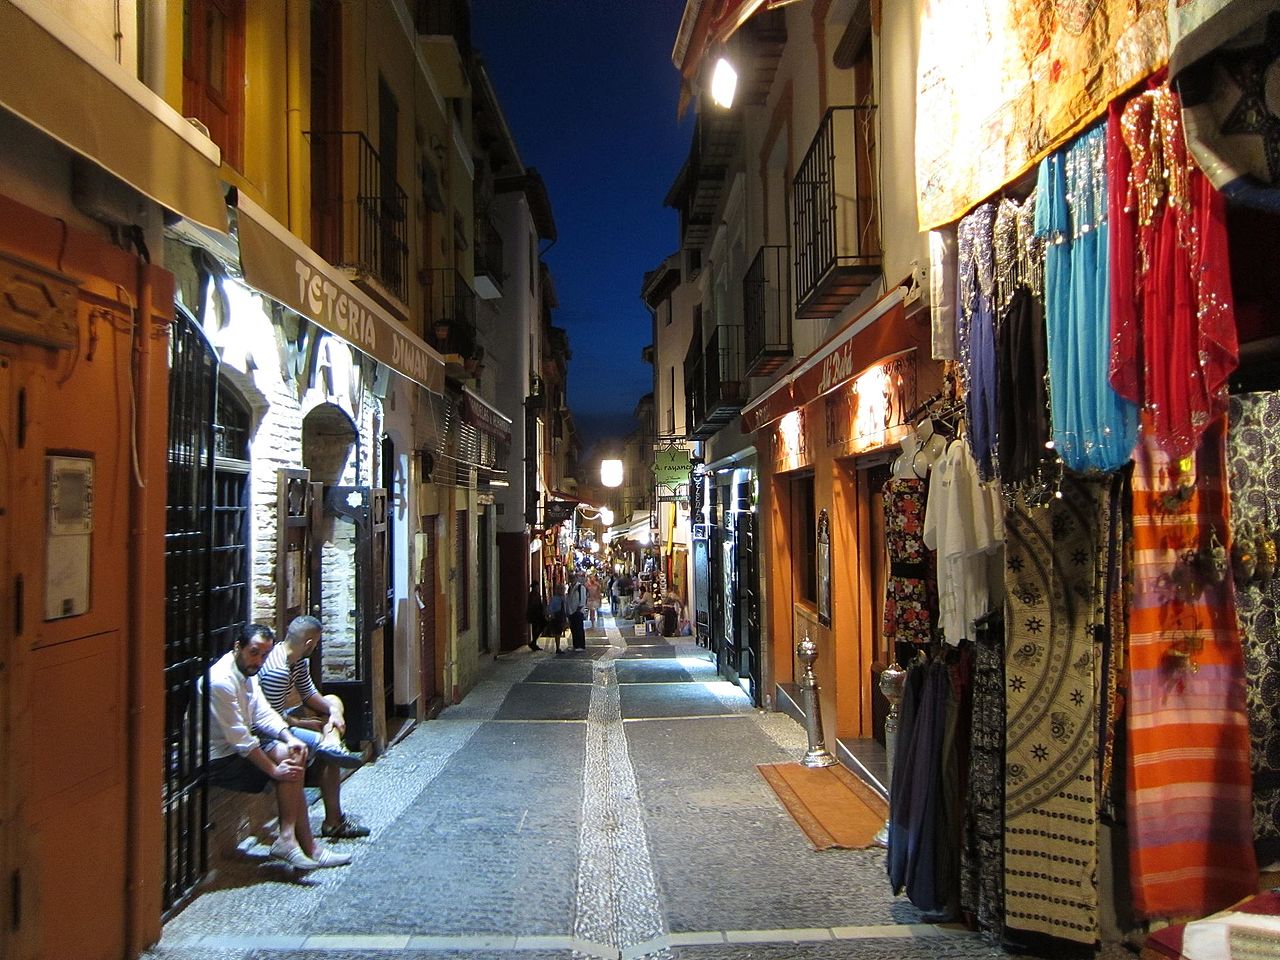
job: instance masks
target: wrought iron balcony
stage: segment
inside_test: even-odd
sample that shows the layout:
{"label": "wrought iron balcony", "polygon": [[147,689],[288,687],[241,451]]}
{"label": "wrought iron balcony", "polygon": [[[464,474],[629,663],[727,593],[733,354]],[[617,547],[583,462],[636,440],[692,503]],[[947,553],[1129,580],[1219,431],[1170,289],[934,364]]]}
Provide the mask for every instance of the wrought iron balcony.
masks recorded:
{"label": "wrought iron balcony", "polygon": [[699,333],[695,333],[685,364],[688,420],[691,435],[699,440],[713,435],[736,416],[745,402],[746,394],[742,358],[742,327],[730,325],[718,325],[711,334],[704,349],[696,350]]}
{"label": "wrought iron balcony", "polygon": [[436,268],[426,272],[427,283],[424,289],[433,346],[445,355],[457,355],[467,359],[474,357],[477,351],[475,294],[459,272],[451,268]]}
{"label": "wrought iron balcony", "polygon": [[745,368],[747,374],[753,376],[767,375],[779,369],[792,355],[791,305],[788,279],[789,272],[788,251],[785,246],[766,245],[760,248],[748,269],[743,281]]}
{"label": "wrought iron balcony", "polygon": [[383,160],[362,131],[308,131],[312,152],[313,245],[332,265],[354,270],[357,280],[372,279],[401,303],[407,303],[407,196],[396,180],[394,166]]}
{"label": "wrought iron balcony", "polygon": [[477,293],[486,300],[502,297],[502,286],[504,275],[504,251],[502,238],[496,228],[487,217],[479,217],[476,224],[474,255],[474,274]]}
{"label": "wrought iron balcony", "polygon": [[872,161],[875,151],[874,106],[841,106],[828,109],[793,181],[793,247],[797,318],[830,318],[878,279],[882,268],[875,172]]}

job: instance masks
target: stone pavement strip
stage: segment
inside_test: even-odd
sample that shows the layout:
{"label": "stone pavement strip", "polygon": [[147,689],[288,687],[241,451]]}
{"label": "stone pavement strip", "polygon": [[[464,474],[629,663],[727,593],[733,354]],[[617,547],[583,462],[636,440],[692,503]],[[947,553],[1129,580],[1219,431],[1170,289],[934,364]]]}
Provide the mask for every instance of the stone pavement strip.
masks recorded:
{"label": "stone pavement strip", "polygon": [[747,958],[766,960],[971,960],[1010,956],[958,927],[925,925],[909,902],[889,895],[882,850],[814,852],[753,766],[799,757],[806,747],[803,729],[783,714],[754,711],[738,687],[719,678],[707,652],[688,642],[622,635],[607,616],[585,653],[515,652],[496,658],[474,690],[344,783],[344,805],[372,826],[370,838],[336,845],[354,855],[352,865],[295,878],[254,846],[213,876],[201,895],[168,924],[148,960],[360,960],[518,957],[522,960],[713,960]]}

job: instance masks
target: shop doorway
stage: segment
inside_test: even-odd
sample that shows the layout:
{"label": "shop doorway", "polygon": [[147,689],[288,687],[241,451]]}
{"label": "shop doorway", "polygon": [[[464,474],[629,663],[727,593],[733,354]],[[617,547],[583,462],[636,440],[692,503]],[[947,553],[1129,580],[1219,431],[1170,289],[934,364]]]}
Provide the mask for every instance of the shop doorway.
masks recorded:
{"label": "shop doorway", "polygon": [[311,661],[323,691],[341,696],[346,710],[348,743],[375,742],[380,747],[385,739],[385,713],[382,706],[383,631],[387,621],[386,605],[387,515],[385,490],[359,484],[358,436],[349,415],[333,404],[322,404],[311,411],[303,421],[303,463],[311,478],[309,549],[304,557],[311,614],[322,622],[322,641]]}
{"label": "shop doorway", "polygon": [[419,608],[419,666],[423,716],[431,717],[438,708],[441,700],[437,666],[437,602],[438,594],[436,582],[437,546],[437,518],[433,516],[422,517],[422,526],[415,591]]}
{"label": "shop doorway", "polygon": [[[382,675],[385,715],[390,718],[398,713],[395,700],[396,648],[395,597],[395,540],[388,516],[388,528],[383,556],[384,568],[387,572],[385,588],[382,595],[384,624],[383,631],[383,668]],[[396,490],[395,476],[397,464],[395,444],[390,436],[384,435],[381,445],[381,486],[384,491]]]}
{"label": "shop doorway", "polygon": [[492,607],[491,555],[490,540],[491,520],[490,507],[481,507],[478,517],[478,565],[479,587],[479,653],[489,653],[491,646],[491,621],[490,612]]}
{"label": "shop doorway", "polygon": [[[732,682],[738,683],[757,705],[761,702],[761,638],[756,518],[752,495],[752,474],[740,469],[730,474],[728,482],[714,487],[708,544],[710,591],[710,635],[719,673]],[[695,540],[695,563],[699,543]]]}

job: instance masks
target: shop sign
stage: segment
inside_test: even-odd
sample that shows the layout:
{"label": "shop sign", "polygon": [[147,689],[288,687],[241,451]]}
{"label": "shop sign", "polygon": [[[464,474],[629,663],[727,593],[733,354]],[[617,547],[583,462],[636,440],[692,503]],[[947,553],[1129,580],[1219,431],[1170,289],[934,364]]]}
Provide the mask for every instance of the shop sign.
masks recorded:
{"label": "shop sign", "polygon": [[898,441],[908,413],[916,406],[917,376],[915,348],[911,348],[884,358],[859,373],[845,389],[827,399],[827,445],[841,455],[860,454],[886,446]]}
{"label": "shop sign", "polygon": [[443,393],[444,359],[402,324],[390,317],[362,292],[243,195],[238,200],[238,234],[242,272],[246,283],[409,379],[436,393]]}
{"label": "shop sign", "polygon": [[546,500],[544,507],[544,527],[549,528],[559,524],[565,523],[571,519],[577,506],[576,501]]}
{"label": "shop sign", "polygon": [[463,387],[463,411],[466,422],[487,433],[500,443],[509,444],[511,439],[511,420],[488,404],[469,388]]}
{"label": "shop sign", "polygon": [[806,424],[803,410],[792,410],[781,418],[777,423],[772,434],[775,469],[780,472],[798,469],[808,464],[808,452],[806,440]]}
{"label": "shop sign", "polygon": [[680,447],[671,447],[656,452],[653,469],[655,484],[673,490],[688,482],[691,466],[690,456],[688,450]]}

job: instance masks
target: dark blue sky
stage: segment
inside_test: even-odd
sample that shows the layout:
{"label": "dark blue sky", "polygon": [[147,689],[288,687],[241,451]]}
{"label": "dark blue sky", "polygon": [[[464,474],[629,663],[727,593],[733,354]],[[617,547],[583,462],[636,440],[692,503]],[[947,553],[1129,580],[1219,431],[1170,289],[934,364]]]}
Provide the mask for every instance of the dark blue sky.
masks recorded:
{"label": "dark blue sky", "polygon": [[539,169],[547,185],[560,239],[544,255],[552,271],[560,304],[553,321],[568,330],[572,353],[569,380],[569,403],[586,443],[623,436],[635,427],[631,415],[639,398],[652,389],[652,368],[641,361],[641,350],[651,339],[651,318],[639,296],[642,277],[678,247],[678,219],[662,202],[687,153],[692,132],[690,112],[682,124],[675,119],[680,77],[669,59],[685,0],[473,0],[473,41],[480,50],[525,164]]}

